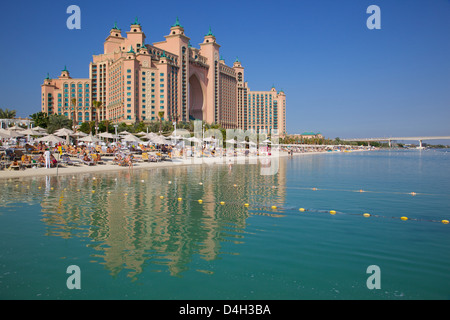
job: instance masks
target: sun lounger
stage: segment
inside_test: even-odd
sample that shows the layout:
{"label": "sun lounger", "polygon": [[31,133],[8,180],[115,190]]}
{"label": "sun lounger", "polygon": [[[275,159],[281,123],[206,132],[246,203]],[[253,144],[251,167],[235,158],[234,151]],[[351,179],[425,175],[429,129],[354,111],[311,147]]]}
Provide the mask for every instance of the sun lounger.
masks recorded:
{"label": "sun lounger", "polygon": [[76,166],[80,165],[80,162],[78,160],[74,160],[70,159],[70,157],[66,155],[63,155],[61,159],[61,163],[66,164],[70,166]]}
{"label": "sun lounger", "polygon": [[95,162],[91,160],[87,161],[86,160],[82,160],[82,163],[86,165],[91,166],[95,165]]}

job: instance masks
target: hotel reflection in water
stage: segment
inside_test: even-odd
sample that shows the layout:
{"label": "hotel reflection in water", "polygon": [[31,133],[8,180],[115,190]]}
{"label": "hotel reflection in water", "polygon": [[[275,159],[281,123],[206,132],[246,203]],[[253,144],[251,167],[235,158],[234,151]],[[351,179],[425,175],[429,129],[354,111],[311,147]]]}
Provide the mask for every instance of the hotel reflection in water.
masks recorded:
{"label": "hotel reflection in water", "polygon": [[42,221],[46,226],[46,235],[70,239],[78,238],[84,240],[92,250],[90,261],[102,263],[113,277],[124,269],[132,279],[140,274],[145,267],[155,271],[168,271],[175,277],[187,269],[195,254],[208,261],[217,259],[219,255],[239,254],[239,246],[245,242],[248,219],[283,218],[283,210],[270,210],[272,204],[282,208],[285,198],[285,186],[286,178],[284,161],[280,158],[278,172],[274,175],[261,175],[261,168],[268,164],[249,164],[185,166],[96,174],[61,175],[57,177],[37,177],[27,180],[6,180],[2,185],[1,201],[6,206],[12,201],[41,206]]}

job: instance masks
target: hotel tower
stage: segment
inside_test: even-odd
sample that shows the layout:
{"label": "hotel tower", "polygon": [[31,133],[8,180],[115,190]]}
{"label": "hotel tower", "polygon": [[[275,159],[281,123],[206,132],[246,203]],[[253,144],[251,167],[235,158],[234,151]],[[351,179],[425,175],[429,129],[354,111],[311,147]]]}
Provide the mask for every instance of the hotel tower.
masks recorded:
{"label": "hotel tower", "polygon": [[[148,44],[140,23],[136,19],[124,36],[115,23],[105,41],[103,54],[94,55],[89,67],[89,78],[78,79],[70,77],[70,73],[65,66],[57,79],[46,78],[41,86],[42,97],[41,110],[48,114],[61,114],[80,123],[93,120],[108,120],[112,123],[127,123],[159,121],[159,114],[166,120],[175,121],[203,120],[210,124],[215,123],[225,128],[236,128],[258,132],[275,129],[283,136],[286,132],[286,97],[283,91],[277,91],[274,87],[269,91],[251,91],[244,77],[244,68],[238,59],[229,67],[220,56],[220,46],[211,30],[205,35],[198,48],[193,47],[178,19],[165,37],[164,41]],[[102,102],[97,106],[94,101]]]}

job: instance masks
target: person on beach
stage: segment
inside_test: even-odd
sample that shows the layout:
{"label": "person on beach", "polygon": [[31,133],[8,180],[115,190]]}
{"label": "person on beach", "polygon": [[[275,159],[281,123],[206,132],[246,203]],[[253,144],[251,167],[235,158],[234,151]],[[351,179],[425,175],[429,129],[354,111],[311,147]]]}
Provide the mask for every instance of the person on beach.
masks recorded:
{"label": "person on beach", "polygon": [[46,169],[50,168],[51,161],[50,156],[50,152],[48,148],[47,148],[45,152],[44,151],[45,167]]}

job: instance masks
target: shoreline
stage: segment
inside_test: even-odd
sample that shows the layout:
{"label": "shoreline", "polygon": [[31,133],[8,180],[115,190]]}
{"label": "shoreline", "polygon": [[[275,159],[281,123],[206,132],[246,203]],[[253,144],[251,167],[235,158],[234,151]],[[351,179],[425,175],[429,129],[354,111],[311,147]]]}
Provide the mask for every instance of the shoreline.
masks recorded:
{"label": "shoreline", "polygon": [[[127,170],[132,171],[137,170],[159,168],[168,168],[178,166],[198,165],[207,164],[227,164],[231,161],[232,164],[256,164],[262,160],[269,160],[273,159],[272,156],[245,156],[229,157],[225,156],[218,158],[201,158],[179,159],[173,159],[172,161],[150,162],[138,162],[134,163],[132,168],[125,166],[120,166],[116,164],[112,164],[112,161],[106,160],[104,164],[99,164],[92,166],[81,164],[77,166],[72,166],[66,165],[62,167],[46,169],[47,168],[28,168],[24,170],[11,170],[5,169],[0,172],[0,180],[11,179],[16,179],[46,176],[57,176],[71,174],[75,175],[80,174],[120,171]],[[298,156],[318,154],[332,153],[334,152],[318,151],[316,152],[294,153],[293,156]],[[280,151],[277,158],[291,157],[286,151]]]}

